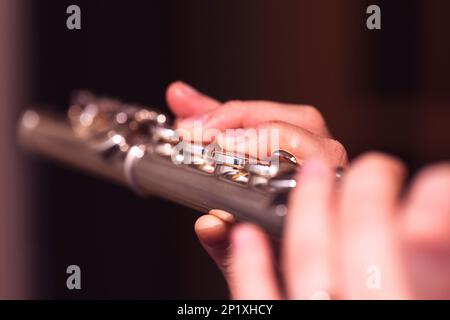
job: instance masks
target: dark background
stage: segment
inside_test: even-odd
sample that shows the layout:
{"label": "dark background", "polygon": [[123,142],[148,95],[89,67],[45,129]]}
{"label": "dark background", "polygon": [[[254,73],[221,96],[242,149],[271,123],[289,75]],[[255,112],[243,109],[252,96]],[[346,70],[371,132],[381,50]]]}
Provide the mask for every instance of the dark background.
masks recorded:
{"label": "dark background", "polygon": [[[295,0],[159,1],[31,1],[26,1],[29,41],[28,62],[31,87],[27,99],[29,104],[44,104],[65,113],[71,90],[78,88],[88,88],[98,92],[167,109],[164,98],[165,89],[170,82],[180,79],[221,100],[238,99],[263,99],[315,105],[322,111],[335,137],[345,145],[351,158],[365,151],[375,149],[388,152],[403,158],[412,172],[427,163],[450,158],[450,89],[450,1],[428,1]],[[30,174],[27,179],[33,198],[33,240],[30,246],[38,266],[34,270],[38,298],[227,298],[227,291],[223,279],[195,238],[193,226],[197,213],[157,199],[140,199],[125,189],[37,159],[28,159]],[[65,285],[66,266],[76,264],[82,268],[82,291],[68,291]],[[382,30],[370,31],[366,28],[366,7],[377,3],[382,9]],[[71,3],[81,6],[82,30],[72,31],[66,28],[66,9]]]}

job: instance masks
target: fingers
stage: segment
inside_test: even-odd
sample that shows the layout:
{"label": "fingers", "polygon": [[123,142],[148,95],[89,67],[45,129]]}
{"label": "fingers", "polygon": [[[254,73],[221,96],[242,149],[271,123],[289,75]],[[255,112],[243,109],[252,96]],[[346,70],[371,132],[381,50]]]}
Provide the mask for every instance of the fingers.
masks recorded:
{"label": "fingers", "polygon": [[166,99],[169,106],[176,116],[182,118],[200,115],[213,109],[219,106],[219,102],[199,92],[190,86],[180,81],[178,81],[171,84],[166,91]]}
{"label": "fingers", "polygon": [[409,272],[414,288],[417,293],[416,297],[420,299],[444,299],[448,296],[450,284],[450,200],[449,196],[450,184],[450,163],[443,163],[426,168],[416,176],[403,204],[401,215],[401,229],[405,242],[404,248],[408,255]]}
{"label": "fingers", "polygon": [[[259,130],[267,130],[270,134],[272,129],[280,130],[280,139],[276,139],[278,147],[274,148],[274,140],[267,136],[263,137],[259,132],[254,136],[254,141],[250,141],[250,152],[245,152],[260,159],[270,155],[276,149],[283,149],[292,153],[300,160],[305,159],[312,155],[325,160],[334,165],[346,165],[347,157],[345,150],[340,143],[332,139],[327,139],[330,135],[326,127],[325,122],[319,111],[311,106],[301,106],[262,101],[232,101],[221,105],[215,100],[199,93],[182,82],[175,82],[167,89],[167,99],[171,108],[179,118],[186,118],[177,120],[177,133],[186,140],[201,142],[210,142],[218,137],[222,139],[219,143],[223,147],[227,142],[223,141],[224,133],[220,133],[226,129],[231,129],[255,127]],[[235,151],[234,144],[230,144],[231,151]]]}
{"label": "fingers", "polygon": [[356,160],[344,177],[342,182],[341,199],[339,206],[339,231],[341,243],[341,249],[342,287],[346,298],[355,299],[399,299],[408,298],[408,289],[404,278],[405,274],[402,264],[398,241],[395,236],[396,231],[394,212],[404,176],[404,170],[400,162],[392,158],[379,154],[371,153]]}
{"label": "fingers", "polygon": [[332,276],[333,268],[331,255],[333,232],[331,225],[331,218],[332,194],[335,178],[334,172],[325,162],[318,160],[313,160],[305,163],[298,178],[298,186],[292,191],[289,203],[289,212],[286,219],[283,249],[283,267],[288,296],[294,299],[307,299],[312,298],[329,299],[333,290]]}
{"label": "fingers", "polygon": [[231,252],[230,269],[231,275],[230,286],[231,294],[234,299],[248,299],[252,300],[259,299],[280,299],[280,294],[276,279],[269,241],[263,232],[255,226],[250,224],[242,224],[233,228],[231,235]]}
{"label": "fingers", "polygon": [[[211,210],[210,214],[200,217],[195,224],[195,230],[201,243],[222,271],[231,291],[233,299],[279,299],[280,297],[275,278],[272,262],[270,246],[266,237],[260,230],[253,226],[244,226],[242,232],[240,226],[230,242],[230,225],[234,223],[234,219],[229,213],[219,210]],[[249,254],[253,254],[252,258]]]}
{"label": "fingers", "polygon": [[227,130],[217,135],[216,140],[220,147],[228,151],[247,154],[260,159],[270,156],[274,151],[282,149],[291,153],[301,162],[308,159],[313,158],[319,159],[335,166],[344,166],[347,162],[347,155],[345,149],[338,141],[331,139],[322,137],[302,128],[293,125],[289,123],[277,121],[272,121],[257,125],[253,128],[232,130]]}
{"label": "fingers", "polygon": [[223,273],[227,281],[229,273],[228,267],[229,249],[230,244],[229,235],[230,225],[235,222],[232,215],[226,212],[219,210],[211,210],[209,214],[201,216],[195,223],[195,231],[202,245],[218,266]]}
{"label": "fingers", "polygon": [[[280,121],[292,124],[292,125],[299,126],[316,134],[323,136],[329,137],[330,135],[323,118],[319,111],[313,107],[309,106],[302,106],[263,101],[231,101],[220,106],[205,114],[201,120],[204,131],[212,128],[219,131],[227,129],[251,127],[259,123],[271,121]],[[190,117],[179,123],[179,126],[187,130],[193,130],[199,119],[198,117]]]}
{"label": "fingers", "polygon": [[450,185],[450,163],[438,164],[424,170],[415,178],[411,188],[405,200],[402,217],[402,227],[406,241],[412,244],[426,247],[430,246],[438,248],[446,248],[450,249],[450,199],[449,195]]}

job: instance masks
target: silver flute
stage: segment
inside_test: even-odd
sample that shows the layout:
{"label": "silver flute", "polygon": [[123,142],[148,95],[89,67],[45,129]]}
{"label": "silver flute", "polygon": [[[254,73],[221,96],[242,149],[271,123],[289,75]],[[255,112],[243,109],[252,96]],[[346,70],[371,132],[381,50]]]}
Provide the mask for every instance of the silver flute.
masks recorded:
{"label": "silver flute", "polygon": [[82,90],[73,96],[67,116],[57,116],[34,110],[27,110],[21,118],[18,130],[20,142],[27,149],[97,175],[128,186],[142,196],[158,196],[206,213],[213,209],[219,209],[230,213],[239,221],[250,221],[259,225],[275,238],[280,238],[283,226],[283,221],[287,211],[287,198],[290,190],[296,186],[295,174],[298,164],[294,156],[283,150],[275,151],[267,161],[257,160],[225,151],[215,144],[206,146],[182,140],[175,129],[169,125],[168,116],[145,106],[125,103],[116,99],[97,96]]}

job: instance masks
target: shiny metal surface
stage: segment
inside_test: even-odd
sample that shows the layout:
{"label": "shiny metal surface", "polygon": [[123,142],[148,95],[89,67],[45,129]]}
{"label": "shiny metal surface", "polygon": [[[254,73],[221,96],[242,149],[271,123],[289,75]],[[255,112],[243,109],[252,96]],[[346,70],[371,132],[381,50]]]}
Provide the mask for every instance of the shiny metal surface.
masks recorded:
{"label": "shiny metal surface", "polygon": [[204,212],[214,209],[219,209],[232,213],[237,219],[255,222],[275,237],[280,235],[286,210],[286,192],[295,187],[296,182],[291,173],[297,170],[297,161],[291,154],[282,150],[274,152],[269,163],[228,153],[215,145],[204,146],[180,140],[175,130],[168,125],[168,117],[156,111],[137,106],[122,103],[116,99],[105,98],[82,92],[73,99],[68,114],[68,118],[56,117],[35,111],[28,111],[24,116],[19,126],[19,136],[24,146],[36,152],[128,186],[141,195],[156,195]]}

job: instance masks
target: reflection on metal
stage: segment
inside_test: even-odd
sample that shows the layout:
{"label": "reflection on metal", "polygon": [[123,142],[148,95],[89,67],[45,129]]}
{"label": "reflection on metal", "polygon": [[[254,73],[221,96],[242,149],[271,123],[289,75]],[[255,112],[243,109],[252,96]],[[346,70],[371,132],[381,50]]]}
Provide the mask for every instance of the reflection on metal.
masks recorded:
{"label": "reflection on metal", "polygon": [[29,148],[63,161],[128,185],[139,195],[153,194],[183,204],[204,212],[215,208],[233,213],[237,219],[254,221],[275,237],[280,235],[286,210],[287,193],[298,184],[294,177],[299,167],[297,159],[287,151],[279,150],[274,152],[268,161],[257,160],[246,155],[230,153],[214,143],[206,146],[201,144],[182,140],[170,124],[166,115],[142,106],[123,103],[116,99],[98,97],[88,92],[82,91],[73,97],[68,113],[70,129],[65,121],[57,120],[35,111],[27,111],[22,118],[21,125],[22,142]]}

